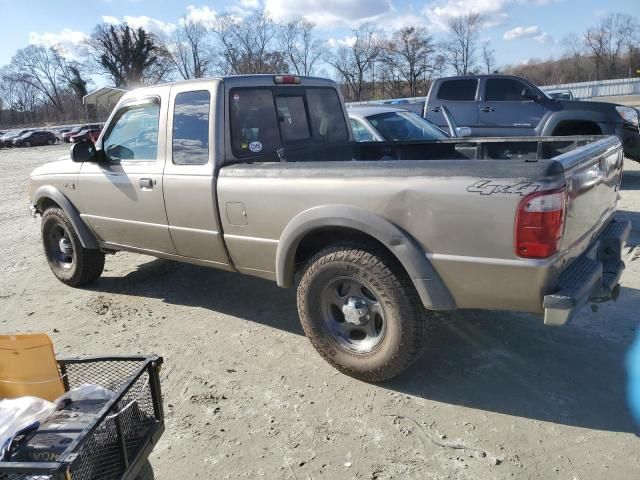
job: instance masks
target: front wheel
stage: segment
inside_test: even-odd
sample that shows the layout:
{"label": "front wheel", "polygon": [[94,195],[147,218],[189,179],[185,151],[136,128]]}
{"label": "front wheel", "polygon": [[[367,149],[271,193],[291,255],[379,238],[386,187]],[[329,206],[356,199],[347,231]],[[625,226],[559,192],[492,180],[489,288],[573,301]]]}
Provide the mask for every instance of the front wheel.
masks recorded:
{"label": "front wheel", "polygon": [[70,221],[62,209],[56,208],[50,208],[43,213],[41,230],[44,252],[51,270],[60,281],[70,286],[77,287],[85,285],[98,279],[103,272],[105,257],[103,253],[98,250],[87,249],[83,247]]}
{"label": "front wheel", "polygon": [[363,247],[346,244],[336,244],[322,250],[312,257],[304,268],[298,287],[297,297],[299,314],[304,331],[320,355],[341,372],[364,381],[381,381],[394,377],[408,368],[422,354],[427,337],[428,326],[426,312],[410,280],[391,255],[376,246]]}

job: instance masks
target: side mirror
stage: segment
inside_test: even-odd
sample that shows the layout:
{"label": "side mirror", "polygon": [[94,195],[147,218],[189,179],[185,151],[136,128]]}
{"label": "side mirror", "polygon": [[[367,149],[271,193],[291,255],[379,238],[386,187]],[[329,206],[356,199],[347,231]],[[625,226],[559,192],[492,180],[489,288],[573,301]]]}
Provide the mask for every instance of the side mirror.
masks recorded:
{"label": "side mirror", "polygon": [[522,97],[526,99],[535,101],[540,99],[541,98],[539,94],[534,90],[528,87],[523,89],[522,93]]}
{"label": "side mirror", "polygon": [[472,129],[469,127],[457,127],[456,130],[457,138],[471,137],[472,133]]}
{"label": "side mirror", "polygon": [[90,141],[87,142],[77,143],[72,146],[70,152],[70,156],[72,161],[77,163],[88,162],[97,162],[101,161],[102,155],[97,151],[94,143]]}

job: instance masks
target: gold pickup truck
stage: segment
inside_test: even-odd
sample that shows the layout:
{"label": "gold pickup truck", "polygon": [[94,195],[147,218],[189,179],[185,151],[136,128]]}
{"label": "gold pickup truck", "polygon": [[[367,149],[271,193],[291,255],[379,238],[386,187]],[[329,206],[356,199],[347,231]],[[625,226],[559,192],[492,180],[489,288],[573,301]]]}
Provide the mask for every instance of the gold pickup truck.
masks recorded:
{"label": "gold pickup truck", "polygon": [[367,381],[381,381],[401,373],[419,356],[428,335],[429,311],[476,308],[512,310],[542,314],[547,325],[564,325],[583,303],[615,299],[623,267],[622,249],[631,225],[615,216],[623,163],[621,144],[616,137],[577,137],[458,139],[412,142],[353,142],[346,110],[336,83],[325,79],[280,75],[255,75],[182,82],[139,89],[126,93],[110,116],[98,141],[73,145],[69,159],[44,164],[32,173],[29,186],[32,211],[42,216],[42,239],[46,258],[57,279],[76,288],[100,278],[106,254],[124,250],[267,278],[284,287],[297,286],[298,309],[303,328],[318,352],[340,371]]}

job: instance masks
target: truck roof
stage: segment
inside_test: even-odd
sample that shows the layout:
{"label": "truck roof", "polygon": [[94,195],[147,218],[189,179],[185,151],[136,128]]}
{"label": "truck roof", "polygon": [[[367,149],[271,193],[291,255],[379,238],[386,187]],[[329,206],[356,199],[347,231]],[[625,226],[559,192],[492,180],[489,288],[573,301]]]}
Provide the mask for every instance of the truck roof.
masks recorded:
{"label": "truck roof", "polygon": [[227,83],[241,83],[246,82],[249,86],[258,83],[264,83],[266,80],[271,79],[270,83],[275,84],[275,77],[284,76],[296,77],[300,79],[300,85],[319,82],[336,86],[338,85],[332,80],[325,78],[310,76],[304,76],[288,74],[245,74],[241,75],[237,75],[215,76],[197,79],[192,79],[161,83],[156,85],[135,88],[134,90],[138,90],[155,89],[161,87],[170,87],[176,85],[194,85],[214,81],[221,81]]}
{"label": "truck roof", "polygon": [[513,79],[526,82],[531,83],[530,81],[522,77],[517,76],[513,75],[503,74],[471,74],[469,75],[443,77],[436,80],[437,81],[442,81],[460,79],[477,79],[490,78],[494,79],[499,78],[504,78]]}

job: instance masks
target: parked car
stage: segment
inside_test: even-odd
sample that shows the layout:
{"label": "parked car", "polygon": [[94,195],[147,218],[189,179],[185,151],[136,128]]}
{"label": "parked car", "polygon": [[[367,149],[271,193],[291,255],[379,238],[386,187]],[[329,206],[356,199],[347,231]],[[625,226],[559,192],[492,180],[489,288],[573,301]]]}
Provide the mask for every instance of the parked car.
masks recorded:
{"label": "parked car", "polygon": [[74,135],[69,138],[70,143],[79,143],[89,141],[96,142],[101,132],[101,128],[91,128],[89,129],[85,129]]}
{"label": "parked car", "polygon": [[359,142],[372,141],[398,141],[421,140],[436,140],[450,138],[449,134],[432,123],[415,113],[399,108],[383,106],[366,105],[368,106],[354,106],[347,108],[354,139]]}
{"label": "parked car", "polygon": [[13,142],[15,139],[32,131],[33,130],[27,129],[20,130],[14,130],[7,133],[0,138],[0,147],[12,147],[14,146]]}
{"label": "parked car", "polygon": [[447,123],[441,108],[446,106],[459,125],[469,127],[473,136],[537,136],[616,135],[622,142],[625,156],[640,162],[640,132],[637,112],[634,108],[610,103],[560,100],[550,98],[537,87],[525,79],[507,75],[471,75],[473,76],[443,78],[435,81],[429,92],[423,116],[440,127],[445,127]]}
{"label": "parked car", "polygon": [[[615,214],[624,158],[618,137],[486,139],[445,139],[427,142],[353,142],[347,114],[335,81],[293,76],[248,75],[189,81],[137,89],[123,94],[97,144],[86,142],[73,145],[70,159],[44,163],[32,172],[28,188],[32,212],[42,215],[42,248],[53,273],[64,284],[77,287],[96,281],[103,272],[106,252],[129,251],[276,280],[279,287],[297,286],[298,312],[305,332],[320,354],[342,372],[367,381],[381,381],[403,372],[421,353],[429,332],[430,310],[497,309],[539,313],[547,325],[564,325],[584,303],[616,299],[624,263],[620,260],[631,223]],[[247,300],[252,295],[248,289],[239,296]]]}
{"label": "parked car", "polygon": [[13,139],[13,147],[26,147],[42,145],[51,145],[55,144],[57,140],[55,136],[51,131],[45,130],[36,130],[24,134]]}
{"label": "parked car", "polygon": [[62,134],[62,141],[66,143],[71,143],[70,138],[84,130],[101,128],[101,124],[85,124],[87,125],[82,125],[74,127],[65,133]]}

